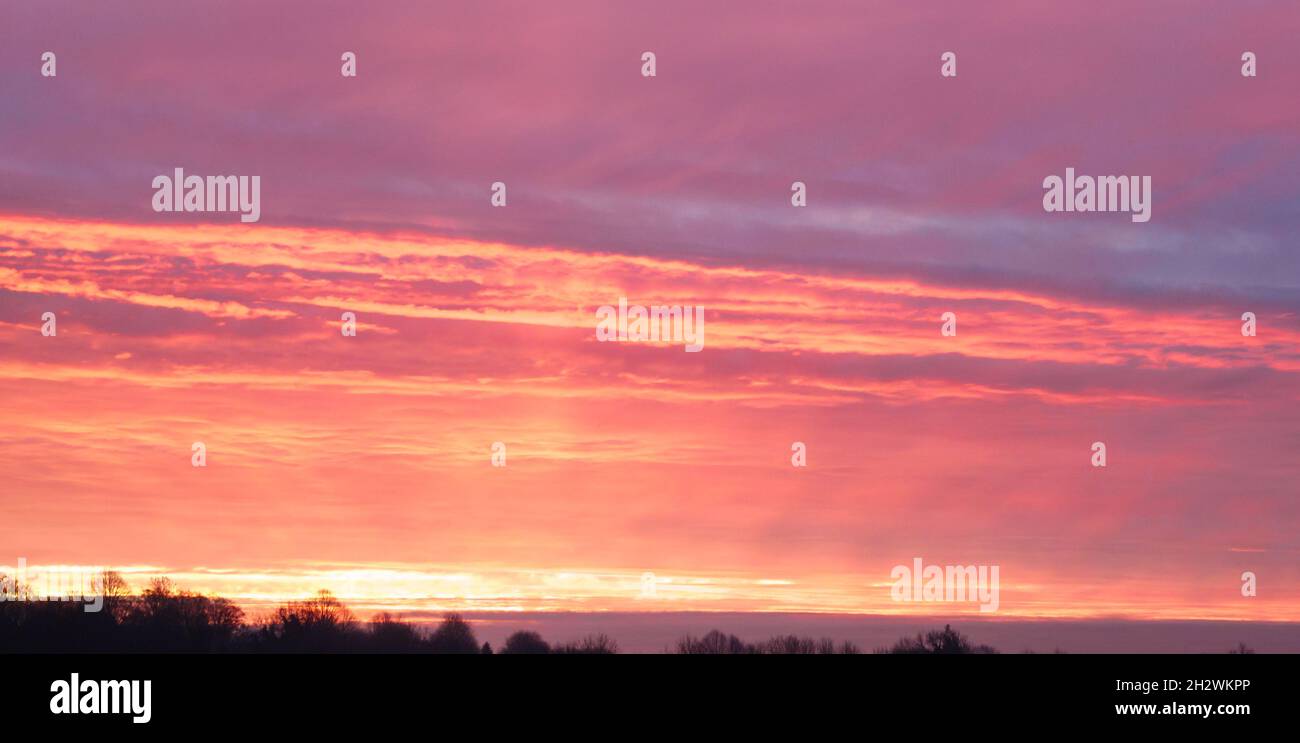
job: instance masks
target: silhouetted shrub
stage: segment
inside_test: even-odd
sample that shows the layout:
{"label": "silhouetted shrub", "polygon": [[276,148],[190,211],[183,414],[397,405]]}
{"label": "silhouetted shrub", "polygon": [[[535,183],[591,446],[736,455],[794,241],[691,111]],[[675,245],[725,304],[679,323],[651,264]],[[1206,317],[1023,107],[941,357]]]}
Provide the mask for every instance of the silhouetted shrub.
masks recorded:
{"label": "silhouetted shrub", "polygon": [[550,652],[550,646],[537,632],[529,631],[518,631],[508,637],[504,646],[501,651],[502,654],[545,654]]}
{"label": "silhouetted shrub", "polygon": [[903,654],[987,654],[998,653],[995,649],[986,645],[972,645],[966,637],[951,629],[950,625],[945,625],[944,630],[933,630],[923,635],[919,634],[914,638],[902,638],[889,649],[877,649],[876,653]]}
{"label": "silhouetted shrub", "polygon": [[745,643],[734,635],[727,635],[714,629],[699,639],[689,635],[683,637],[677,642],[676,652],[680,654],[751,654],[757,652],[755,648]]}
{"label": "silhouetted shrub", "polygon": [[[818,644],[811,638],[803,638],[793,635],[785,635],[783,636],[775,636],[759,646],[759,652],[770,654],[815,654],[819,652]],[[831,643],[831,650],[833,653],[833,643]]]}
{"label": "silhouetted shrub", "polygon": [[734,635],[730,635],[714,630],[699,639],[689,635],[678,640],[675,652],[681,654],[861,654],[860,647],[850,642],[846,642],[837,647],[834,641],[829,638],[816,639],[794,635],[781,635],[775,636],[766,641],[755,644],[745,643]]}
{"label": "silhouetted shrub", "polygon": [[427,642],[417,628],[386,612],[375,616],[370,622],[368,649],[374,652],[387,653],[413,653],[427,650]]}
{"label": "silhouetted shrub", "polygon": [[618,654],[618,644],[611,638],[601,632],[600,634],[590,634],[578,641],[561,644],[552,647],[550,652],[558,654]]}

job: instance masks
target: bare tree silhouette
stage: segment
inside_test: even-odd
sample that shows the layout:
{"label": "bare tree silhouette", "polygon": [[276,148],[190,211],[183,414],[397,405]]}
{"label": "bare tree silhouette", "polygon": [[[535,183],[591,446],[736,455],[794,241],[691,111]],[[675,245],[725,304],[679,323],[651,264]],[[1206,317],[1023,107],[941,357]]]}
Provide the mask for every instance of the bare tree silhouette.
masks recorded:
{"label": "bare tree silhouette", "polygon": [[277,652],[305,652],[314,651],[337,652],[356,648],[359,644],[359,631],[354,615],[328,591],[322,590],[314,597],[305,601],[291,602],[277,609],[257,634],[259,649]]}
{"label": "bare tree silhouette", "polygon": [[617,642],[603,633],[589,634],[578,641],[561,644],[552,647],[550,652],[558,654],[616,654],[620,651]]}
{"label": "bare tree silhouette", "polygon": [[952,629],[948,624],[941,630],[933,630],[923,635],[919,634],[914,638],[902,638],[889,649],[877,649],[876,653],[901,654],[991,654],[999,652],[988,645],[974,645],[964,636]]}
{"label": "bare tree silhouette", "polygon": [[726,635],[716,629],[697,639],[689,635],[681,638],[677,643],[676,652],[680,654],[751,654],[757,652],[755,648],[745,643],[734,635]]}

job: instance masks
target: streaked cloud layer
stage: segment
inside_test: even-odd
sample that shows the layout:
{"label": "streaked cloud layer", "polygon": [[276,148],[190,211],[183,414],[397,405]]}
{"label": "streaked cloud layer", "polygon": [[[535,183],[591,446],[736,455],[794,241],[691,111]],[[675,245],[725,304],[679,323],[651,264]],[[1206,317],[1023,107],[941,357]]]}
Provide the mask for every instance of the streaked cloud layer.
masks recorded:
{"label": "streaked cloud layer", "polygon": [[[636,596],[612,588],[651,570],[665,577],[664,601],[681,585],[707,586],[676,598],[744,608],[888,610],[888,568],[917,554],[1002,565],[1008,581],[1006,609],[1066,616],[1133,605],[1167,616],[1170,590],[1196,590],[1211,567],[1221,572],[1222,603],[1196,598],[1197,616],[1231,615],[1238,568],[1292,571],[1294,508],[1286,482],[1294,464],[1297,336],[1280,317],[1264,314],[1265,338],[1242,339],[1237,318],[1212,308],[1136,308],[1002,289],[688,264],[680,261],[330,229],[138,226],[11,217],[3,221],[3,378],[13,397],[4,418],[8,499],[37,524],[69,524],[35,531],[18,519],[4,541],[86,562],[156,563],[161,555],[185,565],[289,565],[304,560],[445,565],[480,577],[461,599],[494,585],[486,604],[533,608],[636,603]],[[709,308],[706,352],[686,355],[679,346],[600,344],[594,340],[594,308],[621,296],[691,298]],[[1105,472],[1087,467],[1088,446],[1099,437],[1115,452]],[[938,335],[941,306],[962,317],[959,344]],[[794,472],[787,459],[792,440],[808,442],[811,468]],[[33,319],[48,309],[60,317],[58,339],[42,338]],[[359,313],[359,337],[341,338],[337,318],[346,307]],[[207,470],[189,467],[189,443],[198,439],[210,448]],[[492,441],[508,443],[508,468],[487,466]],[[1133,580],[1156,585],[1156,602],[1122,588]]]}
{"label": "streaked cloud layer", "polygon": [[[1298,471],[1300,151],[1296,14],[1265,4],[1125,7],[1133,22],[1116,30],[1094,10],[1004,4],[1000,22],[964,5],[756,4],[741,13],[687,5],[649,9],[593,4],[563,20],[529,4],[328,6],[300,13],[233,3],[200,23],[194,10],[139,2],[139,14],[54,4],[14,10],[0,60],[6,104],[0,158],[0,497],[0,547],[31,560],[168,570],[195,586],[260,602],[326,585],[376,608],[394,600],[413,609],[928,611],[889,602],[889,568],[912,561],[1002,565],[1002,611],[1014,615],[1300,620]],[[152,213],[150,180],[171,170],[262,175],[262,224]],[[1153,221],[1135,226],[1123,215],[1044,215],[1041,178],[1066,168],[1154,175]],[[595,342],[595,308],[628,300],[706,307],[706,349]],[[958,79],[938,78],[938,53],[952,47],[962,56]],[[42,81],[35,62],[46,47],[59,50],[59,77]],[[1243,81],[1236,61],[1244,47],[1260,55],[1262,76]],[[660,576],[654,607],[637,597],[643,570]],[[338,77],[340,50],[358,51],[359,78]],[[659,53],[659,78],[637,76],[642,49]],[[809,183],[809,208],[788,207],[790,181]],[[489,183],[509,183],[509,208],[488,206]],[[1241,571],[1260,574],[1260,597],[1240,598]],[[1105,471],[1087,466],[1094,440],[1111,448]],[[809,468],[790,467],[790,442],[808,443]],[[207,443],[209,467],[189,467],[190,442]],[[509,466],[488,466],[490,442],[507,443]],[[358,313],[358,338],[338,334],[342,311]],[[940,337],[940,314],[958,313],[959,337]],[[1240,336],[1244,310],[1259,316],[1259,337]],[[58,313],[58,338],[40,336],[44,311]]]}

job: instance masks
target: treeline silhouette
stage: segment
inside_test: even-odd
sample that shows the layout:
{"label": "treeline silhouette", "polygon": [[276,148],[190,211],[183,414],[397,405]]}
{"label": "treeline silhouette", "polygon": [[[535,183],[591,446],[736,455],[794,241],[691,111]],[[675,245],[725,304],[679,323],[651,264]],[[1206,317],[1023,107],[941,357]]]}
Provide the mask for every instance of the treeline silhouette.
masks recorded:
{"label": "treeline silhouette", "polygon": [[[457,613],[446,614],[439,625],[429,630],[384,612],[363,623],[344,604],[325,590],[306,600],[287,602],[267,615],[249,623],[243,610],[228,600],[180,590],[167,578],[155,578],[144,591],[134,595],[122,577],[109,571],[103,577],[103,608],[97,612],[86,612],[84,600],[35,600],[28,587],[10,584],[9,600],[0,601],[0,653],[409,653],[494,654],[490,643],[479,643],[470,624]],[[782,634],[754,644],[716,630],[699,637],[686,635],[664,651],[679,654],[862,654],[862,649],[854,643]],[[519,631],[509,636],[498,652],[504,654],[615,654],[619,645],[605,634],[590,634],[574,642],[550,644],[534,631]],[[873,649],[876,654],[993,654],[999,651],[989,646],[975,644],[946,624],[943,629],[900,639],[891,646]],[[1246,654],[1255,652],[1243,643],[1228,652]]]}
{"label": "treeline silhouette", "polygon": [[[671,651],[681,654],[859,654],[863,652],[859,646],[847,641],[837,644],[830,638],[815,639],[793,635],[778,635],[764,642],[747,643],[734,635],[728,635],[715,630],[699,638],[684,636]],[[946,624],[944,629],[902,638],[890,647],[875,648],[872,652],[876,654],[996,654],[998,650],[986,645],[976,645]]]}
{"label": "treeline silhouette", "polygon": [[[134,595],[119,574],[104,573],[102,610],[85,612],[86,602],[78,598],[61,601],[39,600],[25,586],[15,586],[8,600],[0,602],[0,653],[136,652],[140,653],[424,653],[492,654],[490,643],[479,643],[469,623],[456,613],[447,614],[436,628],[427,630],[385,612],[364,623],[326,590],[307,600],[287,602],[257,621],[247,622],[244,611],[230,601],[177,589],[168,578],[155,578],[143,592]],[[575,642],[550,645],[534,632],[518,632],[508,638],[501,653],[612,654],[618,651],[617,643],[604,634],[589,635]]]}

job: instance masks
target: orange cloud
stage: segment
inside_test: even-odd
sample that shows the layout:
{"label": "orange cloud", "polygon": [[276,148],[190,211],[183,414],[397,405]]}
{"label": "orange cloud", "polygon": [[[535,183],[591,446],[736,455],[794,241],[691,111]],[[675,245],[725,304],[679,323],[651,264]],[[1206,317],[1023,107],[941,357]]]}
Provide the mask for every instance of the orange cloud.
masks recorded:
{"label": "orange cloud", "polygon": [[[0,524],[0,541],[32,561],[162,567],[195,588],[231,594],[253,606],[327,586],[368,607],[627,610],[692,608],[770,611],[926,613],[953,608],[895,604],[888,596],[889,569],[914,557],[1003,566],[1002,612],[1014,616],[1284,619],[1300,618],[1300,595],[1282,592],[1245,601],[1237,592],[1241,570],[1259,571],[1262,585],[1295,585],[1292,497],[1281,484],[1293,480],[1298,333],[1293,318],[1261,309],[1261,335],[1243,339],[1237,316],[1217,306],[1090,298],[1058,290],[735,266],[448,239],[433,234],[228,225],[142,226],[8,216],[0,221],[0,376],[8,401],[0,410],[0,472],[6,505],[23,517]],[[705,352],[693,355],[673,345],[597,343],[594,310],[623,296],[642,303],[703,305],[707,313]],[[1112,464],[1101,472],[1088,466],[1089,445],[1106,440]],[[652,606],[638,595],[646,570],[665,579]],[[42,337],[39,318],[46,309],[58,314],[58,336]],[[357,338],[338,333],[343,310],[358,314]],[[794,441],[808,444],[809,468],[790,466]],[[208,467],[190,467],[190,444],[207,445]],[[957,338],[938,332],[945,311],[958,313]],[[508,466],[490,466],[489,446],[506,443]]]}

